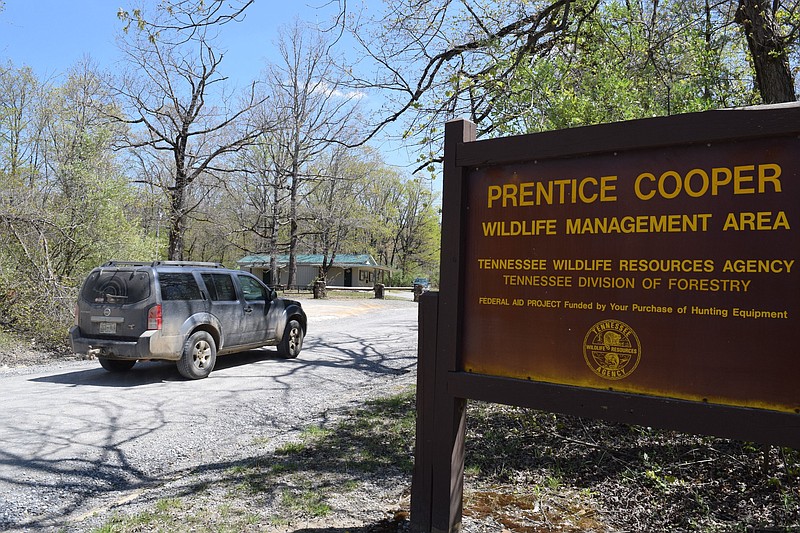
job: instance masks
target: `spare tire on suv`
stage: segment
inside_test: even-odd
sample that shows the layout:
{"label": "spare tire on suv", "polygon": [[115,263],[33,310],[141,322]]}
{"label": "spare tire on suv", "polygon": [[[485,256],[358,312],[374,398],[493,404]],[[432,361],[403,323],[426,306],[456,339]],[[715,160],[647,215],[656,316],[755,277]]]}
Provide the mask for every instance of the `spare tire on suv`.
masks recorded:
{"label": "spare tire on suv", "polygon": [[138,360],[157,360],[176,361],[179,372],[186,378],[197,379],[207,377],[214,367],[217,356],[270,345],[278,346],[278,355],[285,358],[296,357],[301,351],[307,325],[306,316],[299,301],[278,298],[275,292],[250,273],[224,268],[221,264],[167,261],[147,262],[111,261],[90,272],[81,289],[76,308],[75,324],[70,330],[70,339],[74,353],[96,356],[105,370],[116,372],[130,370]]}

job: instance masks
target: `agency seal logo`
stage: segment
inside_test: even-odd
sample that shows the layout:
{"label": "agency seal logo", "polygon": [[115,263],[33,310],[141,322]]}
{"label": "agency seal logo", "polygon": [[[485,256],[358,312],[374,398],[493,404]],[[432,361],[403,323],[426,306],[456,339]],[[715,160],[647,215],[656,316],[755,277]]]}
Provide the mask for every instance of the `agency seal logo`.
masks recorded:
{"label": "agency seal logo", "polygon": [[599,322],[592,326],[585,337],[583,349],[585,361],[595,374],[605,379],[618,380],[628,377],[638,366],[641,356],[641,345],[638,337],[631,327],[619,320],[607,319]]}

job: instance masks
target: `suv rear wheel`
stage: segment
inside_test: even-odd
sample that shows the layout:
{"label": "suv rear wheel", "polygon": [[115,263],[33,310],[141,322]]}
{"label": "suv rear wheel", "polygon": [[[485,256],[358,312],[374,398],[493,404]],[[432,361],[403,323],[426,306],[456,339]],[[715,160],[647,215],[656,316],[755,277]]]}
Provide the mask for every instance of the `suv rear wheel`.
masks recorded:
{"label": "suv rear wheel", "polygon": [[98,360],[101,366],[106,370],[110,372],[124,372],[130,370],[135,364],[137,360],[118,360],[110,359],[103,357],[98,357]]}
{"label": "suv rear wheel", "polygon": [[211,335],[204,331],[198,331],[191,335],[185,343],[182,355],[180,359],[177,363],[177,367],[180,374],[189,379],[201,379],[207,377],[214,368],[216,360],[216,348],[215,343]]}
{"label": "suv rear wheel", "polygon": [[286,327],[281,341],[277,348],[279,357],[288,359],[297,357],[302,348],[304,334],[301,324],[296,320],[290,320]]}

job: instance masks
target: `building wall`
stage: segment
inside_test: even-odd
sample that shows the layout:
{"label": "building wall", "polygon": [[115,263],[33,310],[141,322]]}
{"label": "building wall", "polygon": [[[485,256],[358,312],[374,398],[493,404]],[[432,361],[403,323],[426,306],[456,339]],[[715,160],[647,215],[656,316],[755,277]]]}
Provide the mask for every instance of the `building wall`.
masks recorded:
{"label": "building wall", "polygon": [[[326,284],[332,286],[344,286],[372,288],[376,282],[380,281],[380,272],[370,267],[354,267],[350,270],[352,274],[352,280],[350,284],[345,284],[346,278],[345,269],[334,266],[328,272]],[[302,288],[310,288],[318,277],[319,267],[311,265],[298,265],[295,285]],[[269,285],[266,273],[270,270],[264,267],[248,267],[247,270]],[[280,271],[280,279],[277,284],[287,287],[288,279],[288,269],[283,267]]]}
{"label": "building wall", "polygon": [[[311,287],[318,277],[318,269],[316,266],[308,265],[298,265],[297,268],[296,281],[296,285],[300,287]],[[288,280],[288,269],[284,269],[287,271],[281,273],[284,285]]]}
{"label": "building wall", "polygon": [[353,268],[353,287],[365,287],[372,288],[378,280],[377,277],[377,271],[371,268]]}
{"label": "building wall", "polygon": [[[376,276],[372,268],[354,267],[350,269],[346,269],[334,266],[330,268],[326,277],[326,284],[332,286],[341,286],[373,288],[375,282]],[[350,271],[352,278],[349,282],[346,282],[348,277],[346,270]]]}

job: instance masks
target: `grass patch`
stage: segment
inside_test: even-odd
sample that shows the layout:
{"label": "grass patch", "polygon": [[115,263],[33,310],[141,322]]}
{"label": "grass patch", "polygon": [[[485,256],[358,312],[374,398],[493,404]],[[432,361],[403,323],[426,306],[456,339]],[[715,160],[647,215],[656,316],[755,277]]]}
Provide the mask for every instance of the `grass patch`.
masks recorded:
{"label": "grass patch", "polygon": [[281,470],[289,468],[286,462],[290,461],[305,471],[310,470],[324,473],[353,471],[374,472],[384,469],[410,475],[413,468],[413,446],[415,427],[415,396],[413,391],[400,395],[367,402],[363,408],[353,412],[333,428],[322,428],[314,425],[306,428],[301,435],[301,442],[290,442],[275,450],[275,454],[287,460],[281,463],[272,463],[271,468]]}
{"label": "grass patch", "polygon": [[[330,501],[331,495],[355,492],[362,486],[361,476],[366,472],[404,475],[409,481],[413,463],[414,419],[414,392],[410,391],[399,396],[368,402],[363,408],[349,412],[333,427],[310,426],[301,432],[298,441],[289,442],[251,463],[230,465],[223,470],[222,480],[210,485],[203,483],[201,492],[213,493],[216,486],[222,488],[225,495],[222,499],[199,495],[193,488],[183,497],[158,500],[151,510],[127,517],[115,515],[95,533],[130,533],[142,531],[227,531],[258,530],[260,525],[278,527],[306,519],[322,519],[333,511]],[[264,509],[268,500],[276,509],[264,516],[254,513],[253,509]]]}
{"label": "grass patch", "polygon": [[174,517],[184,509],[184,502],[178,498],[159,499],[155,504],[153,510],[126,517],[119,515],[115,515],[104,525],[94,530],[93,533],[124,533],[140,531],[165,531],[170,530],[179,531],[180,523],[175,521]]}
{"label": "grass patch", "polygon": [[154,505],[154,509],[129,516],[115,514],[102,526],[93,530],[93,533],[138,533],[142,532],[187,533],[191,532],[238,533],[256,526],[264,521],[261,516],[245,508],[236,507],[235,501],[193,506],[183,498],[170,498],[157,501]]}
{"label": "grass patch", "polygon": [[302,432],[300,442],[290,442],[275,450],[275,455],[283,460],[270,462],[268,470],[271,475],[292,474],[322,478],[334,476],[337,490],[354,490],[359,484],[348,473],[369,473],[382,472],[409,475],[413,468],[413,447],[415,426],[414,393],[410,392],[398,396],[367,402],[363,408],[353,412],[333,428],[311,426]]}
{"label": "grass patch", "polygon": [[296,455],[301,453],[306,450],[306,445],[301,442],[290,442],[281,446],[274,451],[275,454],[279,456],[285,456]]}
{"label": "grass patch", "polygon": [[156,504],[156,508],[157,512],[166,513],[176,509],[180,509],[183,507],[183,503],[180,499],[176,498],[160,499]]}
{"label": "grass patch", "polygon": [[285,489],[281,496],[281,503],[288,509],[294,511],[299,511],[312,517],[325,517],[331,510],[330,506],[325,502],[325,494],[319,491],[310,489],[300,490],[293,490]]}
{"label": "grass patch", "polygon": [[357,291],[345,291],[327,290],[327,299],[344,300],[354,300],[373,299],[375,298],[375,294],[373,290]]}
{"label": "grass patch", "polygon": [[[526,409],[470,402],[467,409],[466,470],[464,515],[476,520],[487,519],[515,533],[538,531],[702,531],[708,533],[757,530],[800,532],[800,450],[759,446],[740,442],[560,416]],[[248,464],[227,466],[222,480],[210,483],[208,494],[229,491],[224,498],[208,496],[205,501],[194,491],[181,498],[158,501],[151,511],[130,518],[112,517],[102,533],[144,531],[228,531],[290,526],[311,519],[326,520],[338,512],[333,502],[364,489],[364,483],[411,484],[415,422],[415,398],[412,392],[370,402],[346,414],[332,427],[309,426],[297,439]],[[370,525],[352,533],[373,532]]]}
{"label": "grass patch", "polygon": [[304,440],[318,440],[324,438],[330,434],[330,430],[328,430],[319,426],[310,426],[304,429],[300,437]]}

